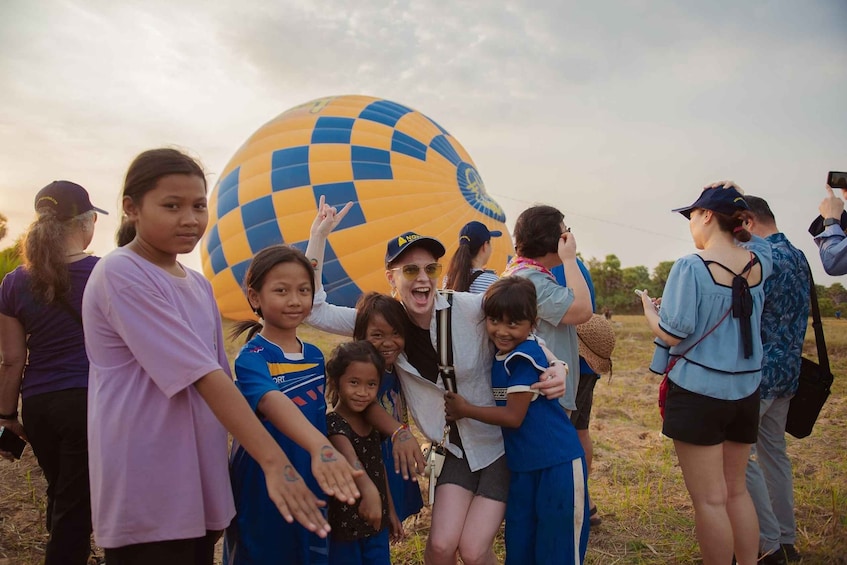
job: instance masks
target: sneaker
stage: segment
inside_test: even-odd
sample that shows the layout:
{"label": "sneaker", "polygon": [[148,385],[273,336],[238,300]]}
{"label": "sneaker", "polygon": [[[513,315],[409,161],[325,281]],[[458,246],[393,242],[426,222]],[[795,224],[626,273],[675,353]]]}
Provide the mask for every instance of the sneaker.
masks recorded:
{"label": "sneaker", "polygon": [[787,565],[788,561],[785,553],[781,547],[759,558],[759,563],[763,565]]}
{"label": "sneaker", "polygon": [[802,558],[801,554],[798,552],[793,544],[782,544],[781,547],[785,554],[788,562],[799,562]]}

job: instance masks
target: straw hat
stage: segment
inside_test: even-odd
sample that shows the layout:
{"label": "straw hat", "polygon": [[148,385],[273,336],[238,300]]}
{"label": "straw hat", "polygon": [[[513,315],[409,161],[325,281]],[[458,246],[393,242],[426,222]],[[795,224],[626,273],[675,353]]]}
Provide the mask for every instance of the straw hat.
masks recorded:
{"label": "straw hat", "polygon": [[590,320],[577,326],[579,353],[585,360],[591,369],[598,374],[610,372],[612,368],[611,355],[615,346],[615,337],[614,330],[610,322],[602,314],[593,314]]}

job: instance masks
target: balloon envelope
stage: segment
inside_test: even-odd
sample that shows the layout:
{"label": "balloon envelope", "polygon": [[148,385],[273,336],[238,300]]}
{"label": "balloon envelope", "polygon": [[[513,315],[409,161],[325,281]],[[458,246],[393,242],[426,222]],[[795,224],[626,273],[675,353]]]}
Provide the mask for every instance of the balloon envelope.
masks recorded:
{"label": "balloon envelope", "polygon": [[486,193],[481,177],[465,148],[443,128],[423,114],[395,102],[367,96],[351,95],[318,99],[290,109],[257,130],[229,161],[209,199],[210,223],[201,245],[202,269],[211,282],[222,315],[233,320],[254,318],[240,285],[253,256],[268,245],[287,243],[304,250],[321,195],[338,209],[351,200],[355,205],[328,239],[322,279],[331,303],[352,306],[364,290],[389,291],[384,262],[387,240],[409,230],[440,239],[448,251],[442,262],[446,273],[449,260],[458,245],[458,234],[464,224],[475,219],[505,236],[492,239],[493,253],[488,267],[500,272],[513,251],[502,208]]}

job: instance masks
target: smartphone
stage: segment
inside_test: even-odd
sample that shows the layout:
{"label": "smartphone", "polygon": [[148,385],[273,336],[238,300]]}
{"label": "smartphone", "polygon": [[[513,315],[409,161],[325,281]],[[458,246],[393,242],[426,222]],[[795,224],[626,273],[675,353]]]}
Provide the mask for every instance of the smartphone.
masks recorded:
{"label": "smartphone", "polygon": [[828,174],[827,184],[834,189],[843,189],[847,190],[847,172],[830,171]]}
{"label": "smartphone", "polygon": [[0,451],[10,452],[15,459],[20,459],[24,448],[27,442],[7,428],[0,426]]}

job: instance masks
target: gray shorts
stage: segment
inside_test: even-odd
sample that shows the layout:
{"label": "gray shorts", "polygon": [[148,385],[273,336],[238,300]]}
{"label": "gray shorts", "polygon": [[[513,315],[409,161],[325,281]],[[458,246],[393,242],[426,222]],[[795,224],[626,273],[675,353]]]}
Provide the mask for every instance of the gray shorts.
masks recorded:
{"label": "gray shorts", "polygon": [[466,458],[458,458],[448,451],[446,457],[442,471],[437,481],[437,486],[444,484],[455,484],[477,495],[500,502],[507,503],[510,475],[505,456],[502,456],[489,465],[475,472],[471,471]]}

